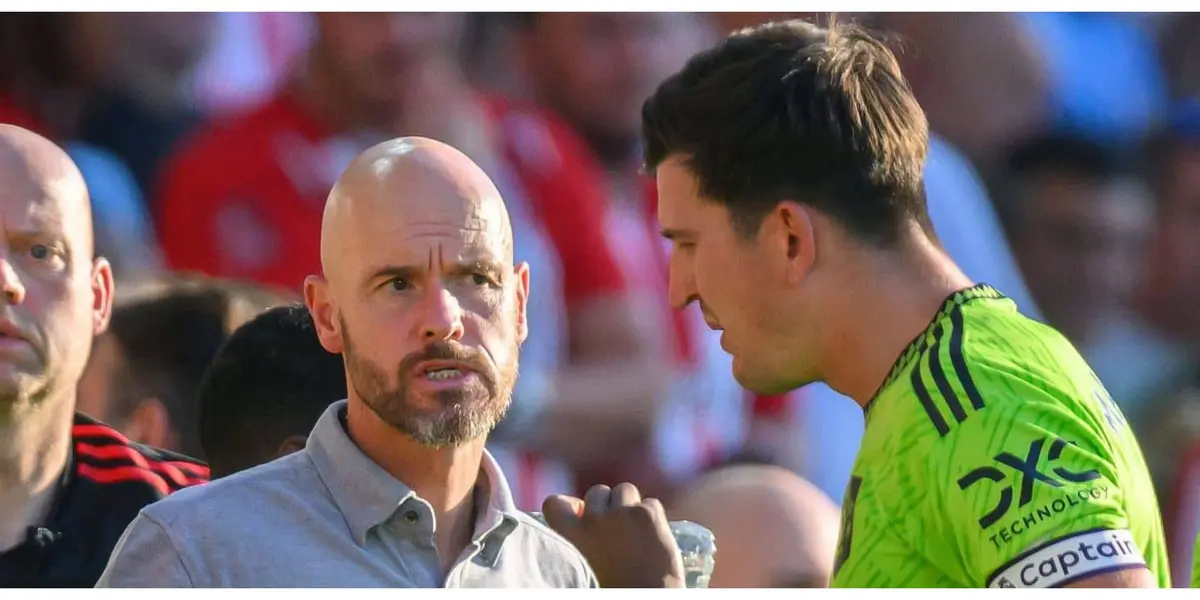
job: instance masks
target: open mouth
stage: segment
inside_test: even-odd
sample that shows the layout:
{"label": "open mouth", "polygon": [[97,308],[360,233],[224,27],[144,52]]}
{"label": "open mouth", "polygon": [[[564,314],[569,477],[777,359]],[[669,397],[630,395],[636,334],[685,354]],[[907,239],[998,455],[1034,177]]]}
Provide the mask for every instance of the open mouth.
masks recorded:
{"label": "open mouth", "polygon": [[424,370],[424,378],[431,381],[451,381],[463,378],[467,376],[467,372],[457,368],[448,367],[442,368],[433,368]]}

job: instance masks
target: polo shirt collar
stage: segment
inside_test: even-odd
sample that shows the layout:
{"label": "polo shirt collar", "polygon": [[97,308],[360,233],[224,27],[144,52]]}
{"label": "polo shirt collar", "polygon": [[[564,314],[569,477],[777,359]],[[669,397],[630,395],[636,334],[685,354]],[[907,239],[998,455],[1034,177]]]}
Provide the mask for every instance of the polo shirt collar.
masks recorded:
{"label": "polo shirt collar", "polygon": [[[348,401],[342,400],[332,404],[322,415],[310,435],[304,451],[310,456],[317,472],[349,526],[356,543],[365,545],[369,530],[389,520],[403,503],[418,496],[411,488],[395,478],[362,452],[349,437],[342,422]],[[518,512],[509,486],[494,457],[485,449],[481,460],[480,477],[475,488],[477,519],[473,539],[483,547],[496,549],[518,525]]]}

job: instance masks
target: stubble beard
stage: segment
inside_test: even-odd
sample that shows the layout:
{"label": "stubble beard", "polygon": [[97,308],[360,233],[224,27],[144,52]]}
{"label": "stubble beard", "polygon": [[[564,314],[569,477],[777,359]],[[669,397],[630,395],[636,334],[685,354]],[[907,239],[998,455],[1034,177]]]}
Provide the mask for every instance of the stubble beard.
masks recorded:
{"label": "stubble beard", "polygon": [[[384,368],[367,358],[356,354],[347,328],[343,322],[344,349],[343,354],[349,375],[349,382],[357,395],[372,412],[388,425],[423,445],[430,447],[456,447],[487,436],[503,418],[509,407],[518,369],[516,343],[512,349],[513,363],[507,367],[493,368],[479,351],[444,342],[437,342],[405,358],[390,377]],[[461,389],[441,391],[434,394],[433,401],[441,410],[431,411],[417,408],[430,402],[427,398],[418,397],[407,383],[413,375],[412,369],[418,362],[437,359],[453,359],[465,362],[476,370],[476,381]]]}

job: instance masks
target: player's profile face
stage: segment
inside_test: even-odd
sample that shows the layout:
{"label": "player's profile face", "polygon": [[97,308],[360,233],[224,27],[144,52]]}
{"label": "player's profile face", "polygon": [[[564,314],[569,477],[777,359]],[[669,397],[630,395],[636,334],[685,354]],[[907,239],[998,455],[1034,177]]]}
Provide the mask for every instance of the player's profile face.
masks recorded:
{"label": "player's profile face", "polygon": [[680,159],[670,158],[657,168],[658,213],[663,235],[671,241],[669,277],[669,297],[673,308],[701,311],[708,326],[721,332],[721,347],[733,356],[733,375],[745,388],[762,393],[785,392],[775,374],[784,368],[778,348],[778,293],[782,282],[776,281],[779,270],[772,267],[768,246],[757,239],[744,239],[736,232],[728,208],[700,196],[695,178]]}
{"label": "player's profile face", "polygon": [[421,443],[433,446],[454,446],[487,435],[507,410],[516,376],[519,344],[524,338],[524,307],[528,284],[527,265],[512,265],[504,232],[495,221],[494,208],[447,199],[381,204],[378,210],[364,211],[370,217],[356,222],[342,267],[349,276],[334,283],[343,355],[354,394],[388,424]]}

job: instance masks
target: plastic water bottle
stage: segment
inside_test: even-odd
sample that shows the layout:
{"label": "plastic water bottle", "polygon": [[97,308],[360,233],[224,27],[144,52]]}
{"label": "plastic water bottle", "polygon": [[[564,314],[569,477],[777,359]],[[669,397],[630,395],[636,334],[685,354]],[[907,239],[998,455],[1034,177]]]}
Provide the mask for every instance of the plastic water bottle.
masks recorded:
{"label": "plastic water bottle", "polygon": [[[715,556],[716,552],[715,537],[709,529],[692,521],[670,521],[670,528],[681,556],[685,574],[685,583],[687,588],[707,588],[715,565]],[[529,512],[530,515],[542,523],[547,524],[541,512]]]}

